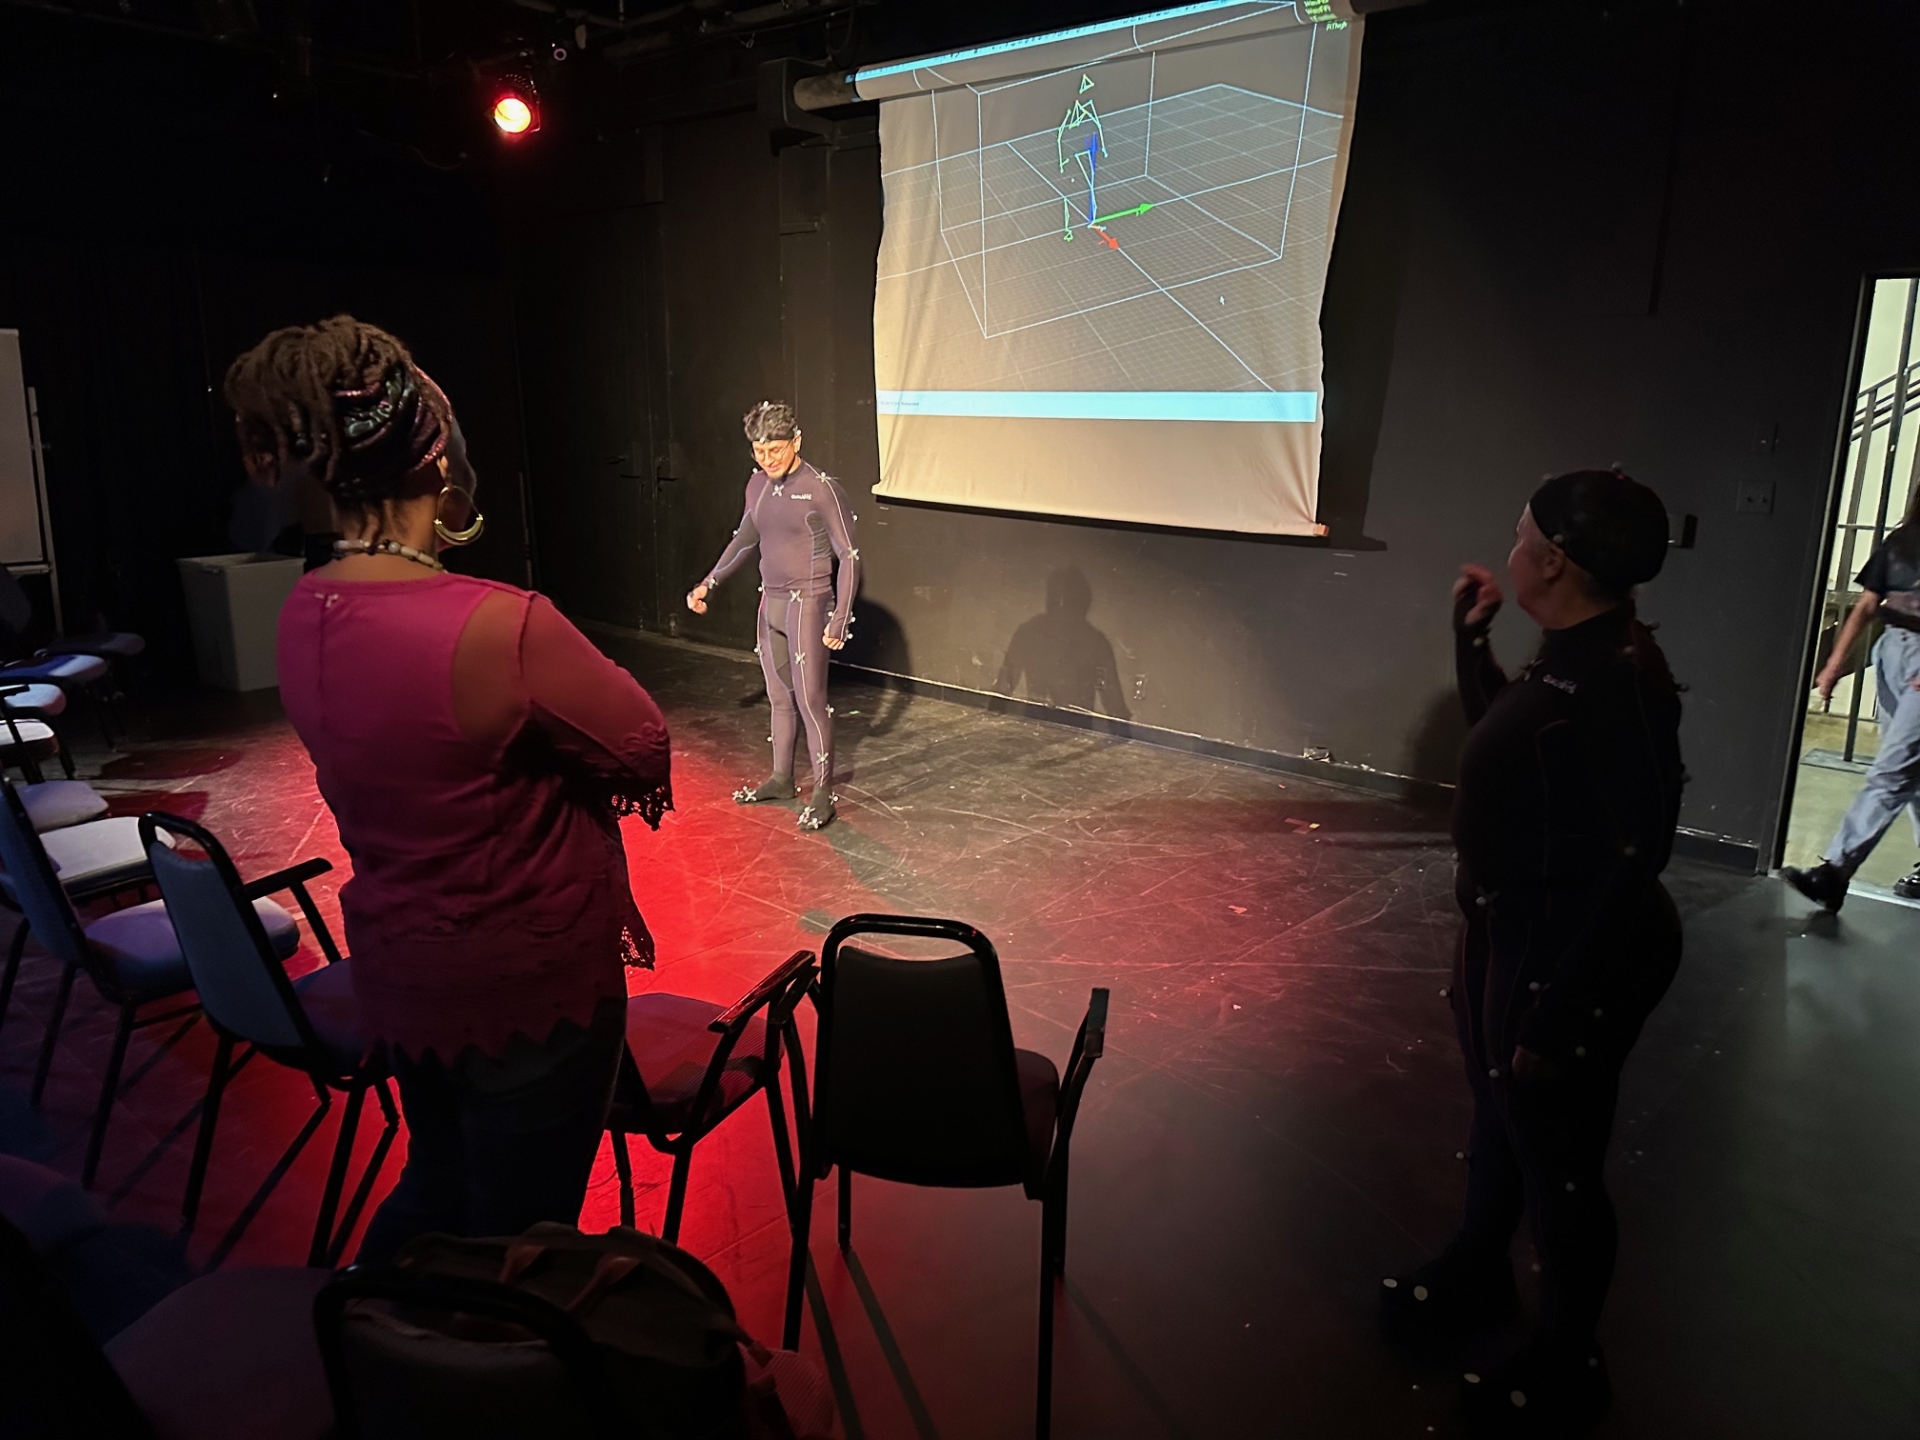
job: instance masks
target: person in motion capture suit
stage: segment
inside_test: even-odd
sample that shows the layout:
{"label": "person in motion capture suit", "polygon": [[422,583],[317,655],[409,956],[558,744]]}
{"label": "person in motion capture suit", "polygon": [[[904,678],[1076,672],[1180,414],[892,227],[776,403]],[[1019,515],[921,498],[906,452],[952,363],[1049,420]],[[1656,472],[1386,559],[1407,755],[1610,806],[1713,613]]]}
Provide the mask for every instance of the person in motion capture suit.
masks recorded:
{"label": "person in motion capture suit", "polygon": [[1541,1266],[1540,1312],[1532,1340],[1504,1365],[1463,1377],[1468,1411],[1538,1427],[1605,1410],[1612,1391],[1594,1333],[1614,1267],[1618,1229],[1602,1175],[1624,1062],[1680,964],[1681,922],[1659,878],[1671,854],[1684,778],[1678,740],[1681,703],[1664,655],[1634,611],[1633,588],[1658,574],[1667,549],[1667,514],[1655,492],[1617,472],[1586,471],[1547,481],[1521,516],[1508,566],[1519,605],[1546,632],[1536,660],[1512,678],[1488,649],[1488,629],[1503,600],[1492,572],[1466,565],[1454,588],[1457,684],[1471,727],[1462,751],[1451,826],[1457,853],[1456,897],[1465,919],[1448,995],[1474,1101],[1463,1225],[1440,1256],[1415,1271],[1383,1281],[1380,1299],[1394,1319],[1449,1328],[1507,1314],[1518,1303],[1508,1247],[1524,1211]]}
{"label": "person in motion capture suit", "polygon": [[[1864,592],[1850,611],[1815,684],[1823,699],[1830,700],[1863,631],[1877,618],[1886,626],[1873,648],[1880,744],[1861,786],[1818,865],[1806,870],[1784,866],[1780,875],[1798,891],[1834,913],[1842,907],[1852,877],[1903,810],[1910,812],[1916,840],[1920,840],[1920,517],[1910,514],[1873,552],[1855,580]],[[1920,864],[1893,884],[1895,895],[1920,900]]]}
{"label": "person in motion capture suit", "polygon": [[745,804],[797,798],[793,767],[797,729],[803,725],[811,759],[811,794],[797,821],[801,830],[820,831],[836,817],[832,784],[832,707],[827,703],[828,651],[842,649],[852,622],[852,606],[860,581],[860,560],[845,494],[834,480],[798,457],[802,436],[792,405],[764,400],[747,412],[742,423],[758,466],[748,480],[742,521],[709,575],[686,596],[689,610],[704,615],[710,593],[759,548],[761,581],[756,644],[772,709],[773,767],[767,779],[734,791],[735,802]]}

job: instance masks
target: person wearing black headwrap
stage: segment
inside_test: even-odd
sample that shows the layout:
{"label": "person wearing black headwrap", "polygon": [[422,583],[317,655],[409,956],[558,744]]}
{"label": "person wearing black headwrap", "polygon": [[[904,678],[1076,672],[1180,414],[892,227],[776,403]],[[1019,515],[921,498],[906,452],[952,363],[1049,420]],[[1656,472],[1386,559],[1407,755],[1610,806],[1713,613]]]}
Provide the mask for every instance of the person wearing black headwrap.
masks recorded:
{"label": "person wearing black headwrap", "polygon": [[1632,590],[1659,573],[1667,549],[1667,513],[1655,492],[1617,472],[1581,471],[1545,482],[1521,515],[1508,565],[1518,604],[1546,633],[1535,661],[1510,678],[1492,657],[1487,632],[1503,598],[1490,570],[1468,564],[1453,588],[1458,687],[1471,727],[1461,755],[1452,826],[1457,855],[1456,892],[1465,920],[1449,996],[1475,1102],[1463,1227],[1443,1253],[1421,1269],[1383,1282],[1382,1299],[1392,1316],[1452,1324],[1493,1316],[1516,1302],[1508,1244],[1525,1212],[1541,1264],[1541,1312],[1535,1337],[1515,1359],[1466,1381],[1468,1405],[1539,1420],[1604,1409],[1611,1391],[1593,1334],[1613,1270],[1617,1228],[1602,1174],[1623,1063],[1679,966],[1679,919],[1659,877],[1671,854],[1682,788],[1678,690],[1659,647],[1636,615]]}

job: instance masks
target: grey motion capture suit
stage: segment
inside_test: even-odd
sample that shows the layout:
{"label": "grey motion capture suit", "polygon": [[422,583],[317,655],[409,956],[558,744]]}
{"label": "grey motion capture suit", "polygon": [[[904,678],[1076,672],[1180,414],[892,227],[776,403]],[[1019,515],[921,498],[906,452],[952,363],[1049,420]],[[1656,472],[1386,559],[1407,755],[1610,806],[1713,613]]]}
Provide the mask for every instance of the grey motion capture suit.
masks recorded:
{"label": "grey motion capture suit", "polygon": [[[853,517],[836,481],[803,461],[777,483],[757,468],[748,481],[742,521],[705,583],[713,588],[740,566],[757,545],[760,552],[761,593],[756,644],[772,708],[773,774],[792,776],[797,719],[803,722],[810,751],[815,804],[823,804],[832,793],[832,711],[827,702],[827,633],[844,640],[852,621],[851,608],[860,580],[859,552],[854,543]],[[832,569],[836,557],[839,563],[837,582]]]}

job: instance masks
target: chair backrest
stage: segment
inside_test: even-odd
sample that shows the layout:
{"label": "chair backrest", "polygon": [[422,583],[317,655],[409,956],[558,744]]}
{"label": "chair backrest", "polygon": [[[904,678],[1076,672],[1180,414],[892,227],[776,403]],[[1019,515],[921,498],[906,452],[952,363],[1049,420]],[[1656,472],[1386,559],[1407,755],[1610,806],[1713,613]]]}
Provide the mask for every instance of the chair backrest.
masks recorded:
{"label": "chair backrest", "polygon": [[15,900],[39,943],[62,965],[86,967],[98,983],[103,981],[103,971],[93,964],[93,955],[72,904],[30,820],[21,797],[12,785],[0,785],[0,857],[12,882]]}
{"label": "chair backrest", "polygon": [[[317,1039],[228,854],[214,836],[193,821],[153,811],[140,820],[140,836],[205,1015],[219,1028],[231,1036],[270,1050],[319,1049]],[[203,853],[197,856],[167,845],[162,834],[190,842]]]}
{"label": "chair backrest", "polygon": [[342,1440],[468,1440],[477,1434],[504,1440],[543,1440],[552,1435],[624,1434],[627,1428],[609,1397],[594,1346],[578,1322],[559,1307],[507,1285],[393,1269],[346,1272],[315,1297],[315,1325]]}
{"label": "chair backrest", "polygon": [[[959,921],[865,914],[840,921],[828,935],[821,955],[814,1111],[816,1174],[835,1164],[878,1177],[919,1184],[973,1186],[1021,1183],[1027,1171],[1028,1144],[1008,1013],[996,952],[983,934]],[[965,953],[934,960],[899,959],[846,943],[858,935],[918,936],[953,941]]]}

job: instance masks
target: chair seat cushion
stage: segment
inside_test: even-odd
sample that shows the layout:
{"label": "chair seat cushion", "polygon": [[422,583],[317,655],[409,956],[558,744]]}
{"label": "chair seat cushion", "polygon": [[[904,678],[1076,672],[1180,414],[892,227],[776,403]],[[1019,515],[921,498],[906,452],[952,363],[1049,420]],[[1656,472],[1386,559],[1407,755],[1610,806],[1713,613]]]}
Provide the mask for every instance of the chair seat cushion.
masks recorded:
{"label": "chair seat cushion", "polygon": [[34,680],[52,680],[63,684],[90,685],[106,675],[109,667],[107,660],[89,654],[67,654],[0,669],[0,683],[19,683]]}
{"label": "chair seat cushion", "polygon": [[[611,1127],[642,1132],[651,1125],[668,1134],[681,1133],[694,1118],[692,1111],[702,1082],[721,1036],[708,1027],[726,1006],[691,997],[655,992],[630,998],[627,1013],[627,1045],[651,1103],[651,1117],[628,1085],[617,1085]],[[757,1087],[763,1067],[766,1032],[764,1016],[756,1014],[748,1023],[724,1067],[708,1121],[733,1109]]]}
{"label": "chair seat cushion", "polygon": [[145,645],[143,637],[131,632],[98,632],[75,637],[63,637],[42,647],[42,653],[51,656],[80,654],[121,659],[131,658],[144,652]]}
{"label": "chair seat cushion", "polygon": [[[137,817],[124,816],[101,819],[43,834],[40,840],[61,884],[71,893],[98,894],[123,886],[136,885],[150,879],[150,864],[140,840]],[[10,901],[15,897],[12,877],[0,872],[0,889]]]}
{"label": "chair seat cushion", "polygon": [[[163,900],[119,910],[85,926],[85,934],[103,960],[112,967],[118,984],[135,995],[157,996],[178,993],[192,987],[186,964]],[[276,953],[283,961],[298,950],[299,934],[295,918],[279,904],[264,898],[253,903]]]}
{"label": "chair seat cushion", "polygon": [[250,1440],[270,1436],[280,1440],[317,1440],[332,1433],[335,1418],[311,1317],[314,1298],[333,1276],[328,1270],[285,1267],[251,1267],[218,1270],[174,1292],[107,1344],[105,1353],[160,1440]]}
{"label": "chair seat cushion", "polygon": [[66,693],[57,685],[46,683],[30,683],[21,690],[0,695],[0,703],[12,712],[58,716],[66,707]]}
{"label": "chair seat cushion", "polygon": [[370,1046],[363,1036],[353,982],[352,960],[343,960],[319,968],[295,980],[292,985],[316,1034],[339,1072],[345,1074],[357,1069],[366,1058]]}
{"label": "chair seat cushion", "polygon": [[1052,1150],[1060,1082],[1057,1067],[1048,1057],[1039,1053],[1015,1048],[1014,1055],[1028,1138],[1028,1167],[1026,1187],[1030,1195],[1038,1195]]}
{"label": "chair seat cushion", "polygon": [[11,726],[0,725],[0,751],[29,750],[52,750],[54,743],[54,731],[42,721],[14,719]]}
{"label": "chair seat cushion", "polygon": [[35,831],[41,834],[94,820],[106,815],[108,801],[83,780],[57,780],[31,784],[15,784],[14,788],[19,795]]}

